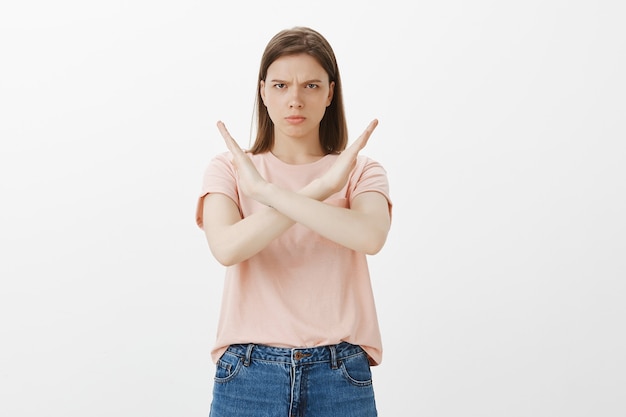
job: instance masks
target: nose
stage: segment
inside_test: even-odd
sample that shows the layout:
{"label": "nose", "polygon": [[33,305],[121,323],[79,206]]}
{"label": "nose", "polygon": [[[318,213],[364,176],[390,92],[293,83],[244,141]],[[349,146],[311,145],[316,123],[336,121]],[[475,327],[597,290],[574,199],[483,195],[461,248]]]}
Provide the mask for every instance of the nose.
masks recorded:
{"label": "nose", "polygon": [[298,88],[294,88],[289,92],[291,93],[289,99],[289,107],[292,108],[301,108],[303,107],[303,103],[301,99],[299,90]]}

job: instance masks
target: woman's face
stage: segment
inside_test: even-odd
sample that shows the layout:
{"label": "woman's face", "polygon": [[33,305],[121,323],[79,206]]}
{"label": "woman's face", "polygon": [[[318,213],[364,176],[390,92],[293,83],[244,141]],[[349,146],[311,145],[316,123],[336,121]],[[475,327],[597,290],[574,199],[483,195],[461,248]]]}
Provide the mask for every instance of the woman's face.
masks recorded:
{"label": "woman's face", "polygon": [[324,115],[326,108],[332,101],[334,86],[334,82],[329,82],[328,74],[316,59],[306,54],[281,56],[271,64],[268,69],[266,79],[260,82],[260,92],[262,99],[275,126],[275,139],[280,140],[281,137],[300,138],[319,141],[319,124]]}

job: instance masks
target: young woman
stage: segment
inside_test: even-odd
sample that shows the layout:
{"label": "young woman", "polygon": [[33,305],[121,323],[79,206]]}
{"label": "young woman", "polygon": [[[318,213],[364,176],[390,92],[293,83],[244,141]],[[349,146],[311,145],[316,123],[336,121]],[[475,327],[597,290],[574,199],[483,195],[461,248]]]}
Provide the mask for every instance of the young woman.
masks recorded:
{"label": "young woman", "polygon": [[277,33],[267,45],[261,61],[258,82],[256,140],[251,150],[243,151],[220,121],[217,126],[229,150],[211,159],[205,172],[197,212],[197,224],[204,229],[212,255],[227,268],[216,343],[211,355],[217,366],[210,417],[283,417],[287,416],[340,417],[368,417],[377,415],[369,365],[378,365],[382,358],[382,346],[366,257],[377,253],[385,243],[391,220],[391,203],[386,172],[379,163],[360,154],[378,122],[373,120],[361,136],[348,147],[340,76],[334,52],[325,37],[310,28],[297,27]]}

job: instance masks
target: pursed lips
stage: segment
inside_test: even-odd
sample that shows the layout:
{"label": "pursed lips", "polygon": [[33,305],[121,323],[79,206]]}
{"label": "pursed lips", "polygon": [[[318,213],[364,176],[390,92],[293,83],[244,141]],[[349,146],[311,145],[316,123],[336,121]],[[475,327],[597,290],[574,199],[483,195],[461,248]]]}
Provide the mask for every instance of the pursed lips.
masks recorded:
{"label": "pursed lips", "polygon": [[284,119],[288,120],[286,121],[292,124],[297,124],[303,122],[306,118],[303,116],[289,116]]}

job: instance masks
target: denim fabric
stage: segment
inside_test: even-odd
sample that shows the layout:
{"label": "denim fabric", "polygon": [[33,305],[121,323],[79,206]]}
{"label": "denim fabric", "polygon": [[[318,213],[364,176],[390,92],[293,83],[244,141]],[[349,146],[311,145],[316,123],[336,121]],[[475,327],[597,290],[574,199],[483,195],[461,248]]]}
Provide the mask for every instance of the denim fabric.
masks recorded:
{"label": "denim fabric", "polygon": [[324,347],[288,349],[259,345],[231,345],[217,362],[210,417],[377,417],[370,365],[367,355],[360,347],[345,343]]}

